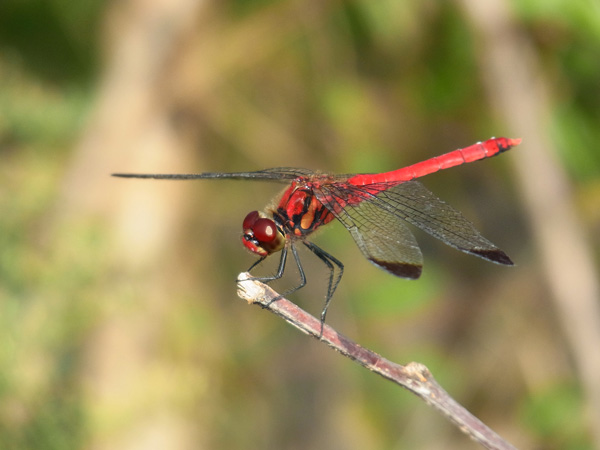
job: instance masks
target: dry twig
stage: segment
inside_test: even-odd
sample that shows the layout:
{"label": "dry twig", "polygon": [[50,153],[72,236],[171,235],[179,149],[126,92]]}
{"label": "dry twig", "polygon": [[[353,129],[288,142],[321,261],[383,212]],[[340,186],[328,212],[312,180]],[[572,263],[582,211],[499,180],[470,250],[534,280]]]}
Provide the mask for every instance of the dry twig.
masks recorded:
{"label": "dry twig", "polygon": [[321,321],[284,298],[278,298],[279,294],[265,284],[249,279],[251,274],[241,273],[238,279],[238,295],[252,304],[256,304],[274,313],[305,333],[321,340],[335,350],[381,376],[405,388],[442,413],[464,433],[486,448],[503,450],[515,448],[469,412],[449,395],[436,381],[425,365],[413,362],[403,366],[389,361],[378,354],[361,346],[337,332],[325,323],[321,334]]}

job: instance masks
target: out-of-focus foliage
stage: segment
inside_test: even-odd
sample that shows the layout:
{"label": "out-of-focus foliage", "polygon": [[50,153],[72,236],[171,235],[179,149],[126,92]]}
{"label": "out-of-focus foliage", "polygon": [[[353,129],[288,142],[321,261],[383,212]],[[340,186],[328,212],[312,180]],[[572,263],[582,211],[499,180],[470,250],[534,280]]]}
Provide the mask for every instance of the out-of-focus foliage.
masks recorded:
{"label": "out-of-focus foliage", "polygon": [[98,29],[105,3],[98,0],[89,0],[73,3],[62,0],[4,0],[0,6],[0,47],[5,65],[17,64],[23,66],[29,74],[35,74],[36,78],[46,83],[59,85],[64,88],[69,84],[88,82],[94,77],[99,66]]}
{"label": "out-of-focus foliage", "polygon": [[[182,221],[164,253],[139,268],[123,270],[131,249],[111,247],[116,226],[109,209],[66,211],[73,166],[87,154],[78,150],[102,93],[110,52],[119,47],[119,33],[136,13],[136,2],[1,0],[0,7],[0,440],[12,449],[127,448],[157,440],[167,448],[476,448],[439,416],[406,393],[343,360],[259,310],[245,306],[235,298],[234,277],[254,261],[239,245],[239,224],[246,211],[262,207],[280,188],[223,182],[192,184],[166,214]],[[182,140],[190,171],[258,169],[269,166],[300,166],[346,173],[390,170],[496,135],[511,134],[491,113],[478,73],[477,36],[459,8],[451,2],[346,1],[314,2],[234,0],[210,2],[198,11],[194,27],[174,49],[159,105]],[[423,361],[455,398],[514,443],[525,448],[592,449],[584,423],[581,391],[533,254],[518,193],[504,156],[424,179],[428,188],[458,208],[519,264],[514,269],[498,267],[464,255],[417,233],[425,255],[424,275],[418,282],[398,280],[369,266],[339,223],[327,227],[315,240],[346,264],[346,274],[332,304],[328,320],[341,332],[397,362]],[[560,160],[571,179],[573,194],[598,256],[600,221],[600,9],[594,1],[512,1],[519,32],[533,42],[554,102],[550,134],[559,144]],[[310,284],[292,298],[314,314],[320,311],[326,280],[321,267],[305,254]],[[160,217],[137,223],[141,235],[161,221]],[[109,351],[103,352],[107,328],[115,332]],[[101,189],[114,189],[116,181],[106,173]],[[151,37],[159,55],[163,42],[160,35]],[[109,403],[98,402],[105,391],[115,394]],[[524,143],[507,158],[528,150],[525,136]],[[137,171],[137,167],[111,167],[116,171]]]}
{"label": "out-of-focus foliage", "polygon": [[600,120],[600,111],[598,107],[600,100],[600,87],[596,80],[600,70],[600,61],[596,56],[600,51],[600,9],[594,1],[582,1],[568,2],[558,1],[548,2],[528,0],[522,2],[518,1],[513,3],[528,30],[538,46],[547,76],[554,83],[557,108],[553,113],[555,124],[554,137],[560,142],[563,153],[563,160],[574,176],[586,181],[595,181],[600,170],[600,152],[593,145],[600,137],[600,131],[596,125]]}

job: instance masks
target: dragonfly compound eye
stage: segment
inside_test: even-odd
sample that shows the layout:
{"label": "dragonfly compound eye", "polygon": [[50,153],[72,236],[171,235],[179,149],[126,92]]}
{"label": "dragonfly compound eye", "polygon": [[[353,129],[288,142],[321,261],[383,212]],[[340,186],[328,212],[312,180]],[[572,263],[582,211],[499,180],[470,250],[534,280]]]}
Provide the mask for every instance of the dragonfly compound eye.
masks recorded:
{"label": "dragonfly compound eye", "polygon": [[264,216],[266,215],[257,211],[253,211],[246,216],[243,222],[243,237],[242,241],[245,247],[252,252],[264,257],[280,250],[285,246],[285,237],[282,231],[278,229],[274,221]]}
{"label": "dragonfly compound eye", "polygon": [[251,211],[245,218],[243,222],[243,229],[245,230],[252,229],[252,228],[254,224],[260,217],[260,213],[257,211]]}
{"label": "dragonfly compound eye", "polygon": [[273,242],[278,236],[278,232],[275,223],[270,219],[264,218],[260,218],[253,223],[252,230],[255,237],[261,244]]}

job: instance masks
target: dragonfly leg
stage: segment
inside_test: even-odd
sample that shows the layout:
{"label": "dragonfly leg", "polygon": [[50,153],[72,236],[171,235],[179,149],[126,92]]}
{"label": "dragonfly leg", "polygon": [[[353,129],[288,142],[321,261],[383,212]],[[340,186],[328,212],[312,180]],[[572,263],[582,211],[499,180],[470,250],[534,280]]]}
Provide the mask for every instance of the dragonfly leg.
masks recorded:
{"label": "dragonfly leg", "polygon": [[[341,280],[343,274],[344,268],[343,264],[336,258],[311,242],[307,241],[303,241],[304,245],[323,261],[330,271],[327,294],[324,307],[321,313],[321,335],[322,333],[328,308],[334,293]],[[334,264],[339,269],[339,273],[335,277],[335,269]]]}
{"label": "dragonfly leg", "polygon": [[[300,283],[296,286],[287,290],[278,296],[268,302],[267,307],[272,303],[300,289],[306,285],[306,277],[295,245],[291,242],[290,246],[294,259],[299,271],[300,279]],[[281,278],[285,264],[285,262],[280,263],[280,267],[277,275],[270,280]],[[287,253],[287,247],[283,250]],[[283,254],[282,257],[283,260]]]}
{"label": "dragonfly leg", "polygon": [[266,259],[266,256],[263,256],[257,260],[248,268],[246,272],[250,272],[253,268],[257,266],[261,263]]}
{"label": "dragonfly leg", "polygon": [[[254,280],[262,282],[267,283],[274,280],[282,278],[284,272],[287,258],[287,248],[283,248],[281,254],[279,266],[276,274],[272,276],[260,277],[251,277],[250,280]],[[265,260],[267,256],[263,256],[251,265],[247,272],[248,272]]]}
{"label": "dragonfly leg", "polygon": [[[283,297],[288,295],[300,289],[306,285],[306,276],[301,264],[299,256],[295,246],[292,242],[289,246],[291,249],[294,259],[299,271],[300,279],[300,283],[296,286],[287,290],[270,301],[267,306]],[[288,247],[285,247],[282,251],[279,266],[276,274],[272,276],[260,277],[252,277],[248,279],[267,283],[282,278],[286,264],[288,251]],[[248,270],[248,272],[262,262],[267,257],[262,257],[253,264]]]}
{"label": "dragonfly leg", "polygon": [[[275,299],[276,301],[280,298],[288,295],[300,289],[306,285],[306,278],[305,273],[301,264],[299,256],[296,248],[294,244],[290,245],[292,253],[294,257],[295,262],[299,271],[300,283],[296,286],[287,290]],[[276,278],[280,278],[282,274],[278,274],[280,275]]]}

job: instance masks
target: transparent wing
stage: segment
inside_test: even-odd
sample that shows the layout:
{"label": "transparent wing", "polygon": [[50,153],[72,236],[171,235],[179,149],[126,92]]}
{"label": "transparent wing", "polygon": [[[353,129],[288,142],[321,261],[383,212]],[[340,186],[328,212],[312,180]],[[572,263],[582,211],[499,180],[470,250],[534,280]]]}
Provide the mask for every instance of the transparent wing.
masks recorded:
{"label": "transparent wing", "polygon": [[466,219],[461,213],[437,197],[417,181],[410,181],[389,188],[368,199],[368,201],[406,221],[453,247],[466,253],[481,257],[495,263],[507,265],[514,265],[509,257],[501,250],[479,233],[471,222]]}
{"label": "transparent wing", "polygon": [[415,238],[406,226],[404,220],[457,249],[499,264],[512,265],[510,258],[501,250],[479,233],[472,224],[459,212],[438,198],[417,181],[410,181],[399,184],[382,183],[365,186],[355,186],[342,182],[320,186],[315,192],[318,198],[350,232],[358,246],[366,257],[377,266],[397,276],[414,279],[419,277],[422,267],[422,256]]}
{"label": "transparent wing", "polygon": [[180,174],[144,174],[122,173],[114,173],[111,175],[115,177],[128,178],[164,179],[173,180],[215,179],[245,179],[271,181],[277,182],[286,183],[300,176],[309,176],[315,173],[312,170],[295,168],[273,168],[250,172],[216,173]]}
{"label": "transparent wing", "polygon": [[[419,278],[422,270],[423,261],[422,254],[412,233],[407,227],[394,213],[368,200],[372,197],[357,187],[344,185],[342,189],[338,184],[332,184],[314,190],[318,198],[350,232],[358,247],[369,261],[380,268],[394,275],[404,278],[414,279]],[[360,196],[368,201],[357,202],[348,200]]]}

